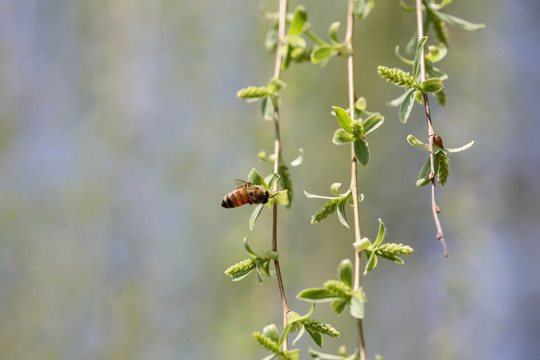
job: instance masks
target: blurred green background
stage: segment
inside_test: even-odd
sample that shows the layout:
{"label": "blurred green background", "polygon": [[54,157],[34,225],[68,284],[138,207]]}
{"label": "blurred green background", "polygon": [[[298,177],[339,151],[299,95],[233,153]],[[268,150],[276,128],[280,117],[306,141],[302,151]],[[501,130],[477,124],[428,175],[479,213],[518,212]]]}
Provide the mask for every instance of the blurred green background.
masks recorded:
{"label": "blurred green background", "polygon": [[[248,234],[252,248],[261,253],[269,247],[270,211],[264,211],[253,233],[248,230],[249,206],[227,211],[218,206],[222,197],[233,188],[233,178],[245,178],[252,167],[269,174],[271,168],[257,161],[258,150],[273,150],[273,127],[259,116],[259,106],[236,99],[236,91],[248,85],[264,85],[272,75],[274,58],[264,49],[264,35],[270,23],[262,16],[261,5],[274,12],[277,1],[178,1],[2,0],[0,8],[0,359],[256,359],[265,356],[250,334],[282,318],[275,280],[258,286],[253,276],[234,284],[222,273],[229,265],[246,257],[241,239]],[[450,157],[450,181],[437,191],[442,220],[451,256],[444,260],[431,217],[429,188],[415,188],[416,177],[426,155],[405,143],[409,133],[425,140],[425,120],[418,106],[405,127],[399,122],[397,110],[384,105],[401,91],[377,77],[376,65],[399,66],[393,46],[404,46],[414,31],[414,15],[402,12],[397,2],[378,1],[371,15],[356,26],[356,91],[368,99],[368,108],[383,113],[387,122],[370,138],[371,162],[359,171],[360,191],[366,195],[361,208],[363,235],[374,238],[380,217],[388,226],[387,241],[410,244],[415,250],[403,266],[383,261],[363,282],[368,298],[365,326],[368,355],[379,353],[390,359],[531,359],[540,357],[539,197],[540,153],[537,145],[540,79],[539,73],[540,3],[536,1],[456,1],[444,11],[488,26],[475,34],[450,27],[450,52],[439,66],[449,74],[447,107],[433,109],[434,125],[448,147],[457,147],[475,139],[474,148]],[[302,288],[315,287],[336,276],[339,260],[352,257],[352,235],[334,217],[312,226],[308,219],[322,203],[304,198],[302,191],[327,195],[332,182],[349,183],[349,149],[330,143],[337,123],[330,113],[331,105],[347,107],[345,60],[337,58],[324,68],[308,64],[291,68],[283,74],[282,140],[285,159],[292,160],[303,147],[305,154],[303,166],[291,170],[296,196],[292,209],[280,211],[279,233],[282,268],[290,306],[303,315],[310,306],[294,298]],[[313,30],[324,38],[331,22],[344,20],[346,1],[305,0]],[[354,347],[355,326],[348,316],[335,317],[328,305],[317,306],[315,318],[331,323],[344,334],[340,339],[325,339],[325,352],[335,351],[341,343]],[[299,343],[303,350],[314,345],[307,337]]]}

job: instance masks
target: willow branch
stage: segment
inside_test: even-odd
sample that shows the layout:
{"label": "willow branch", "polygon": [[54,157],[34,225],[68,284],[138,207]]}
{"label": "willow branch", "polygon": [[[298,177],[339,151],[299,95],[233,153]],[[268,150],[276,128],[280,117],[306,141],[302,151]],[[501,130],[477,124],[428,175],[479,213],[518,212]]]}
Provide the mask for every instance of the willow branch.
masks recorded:
{"label": "willow branch", "polygon": [[[276,56],[274,72],[274,78],[279,78],[282,64],[282,51],[285,38],[285,28],[286,18],[287,0],[280,0],[279,11],[279,23],[278,27],[279,41],[276,52]],[[273,115],[275,135],[274,146],[274,154],[275,158],[274,163],[274,173],[278,173],[279,169],[279,163],[281,156],[281,149],[279,120],[279,109],[278,104],[274,104],[274,111]],[[277,258],[274,262],[279,290],[282,303],[283,313],[283,327],[287,326],[287,315],[290,311],[287,302],[281,273],[279,261]],[[278,206],[276,201],[273,206],[272,246],[272,251],[277,252],[278,250],[277,235],[277,222]],[[288,343],[286,338],[282,346],[284,351],[288,351]],[[278,192],[278,184],[276,180],[273,186],[273,191]]]}
{"label": "willow branch", "polygon": [[[423,96],[428,132],[428,137],[431,171],[429,177],[431,181],[431,195],[432,211],[437,231],[436,237],[440,240],[444,250],[444,256],[448,257],[448,251],[440,220],[438,215],[440,210],[436,202],[435,191],[436,182],[435,178],[434,159],[433,145],[435,134],[432,122],[428,96],[424,91]],[[418,33],[418,42],[423,36],[423,23],[422,4],[422,0],[416,0],[417,29]],[[420,82],[425,81],[425,64],[424,51],[420,55]]]}
{"label": "willow branch", "polygon": [[[345,44],[348,50],[347,62],[348,72],[348,85],[349,105],[350,115],[351,119],[355,119],[355,104],[354,81],[354,67],[353,44],[354,16],[354,0],[348,0],[347,23],[347,28],[345,40]],[[350,188],[352,193],[353,203],[355,242],[361,241],[361,233],[358,198],[357,173],[357,160],[354,151],[354,143],[351,143],[351,183]],[[360,356],[360,360],[366,360],[365,343],[363,329],[363,319],[357,319],[358,339],[358,347]],[[361,252],[355,249],[354,287],[355,291],[360,289],[361,283]]]}

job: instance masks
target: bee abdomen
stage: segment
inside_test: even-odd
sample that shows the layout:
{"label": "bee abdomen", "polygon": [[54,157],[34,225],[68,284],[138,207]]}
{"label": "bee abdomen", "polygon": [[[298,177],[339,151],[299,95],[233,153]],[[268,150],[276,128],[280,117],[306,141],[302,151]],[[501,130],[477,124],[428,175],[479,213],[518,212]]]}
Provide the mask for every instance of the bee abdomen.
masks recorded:
{"label": "bee abdomen", "polygon": [[243,205],[247,203],[251,203],[250,199],[246,191],[241,191],[237,190],[232,192],[223,198],[221,203],[222,207],[227,208],[232,208],[237,207]]}

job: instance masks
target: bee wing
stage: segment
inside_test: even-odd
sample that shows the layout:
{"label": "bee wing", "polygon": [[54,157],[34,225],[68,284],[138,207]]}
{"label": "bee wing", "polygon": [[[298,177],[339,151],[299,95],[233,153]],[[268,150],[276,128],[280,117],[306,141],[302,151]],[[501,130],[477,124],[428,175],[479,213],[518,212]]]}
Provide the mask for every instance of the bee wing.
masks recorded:
{"label": "bee wing", "polygon": [[239,188],[246,187],[250,187],[251,185],[251,183],[240,179],[235,179],[234,182],[236,186],[237,190]]}

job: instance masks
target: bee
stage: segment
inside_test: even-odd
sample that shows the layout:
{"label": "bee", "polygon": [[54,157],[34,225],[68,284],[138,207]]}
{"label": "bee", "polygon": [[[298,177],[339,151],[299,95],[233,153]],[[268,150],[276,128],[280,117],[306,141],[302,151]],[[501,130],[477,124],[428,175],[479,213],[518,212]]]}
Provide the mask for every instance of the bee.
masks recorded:
{"label": "bee", "polygon": [[232,208],[244,205],[245,204],[266,204],[269,199],[269,192],[261,186],[257,185],[253,185],[249,182],[244,181],[236,178],[235,183],[238,187],[223,198],[221,202],[221,206],[225,208]]}

